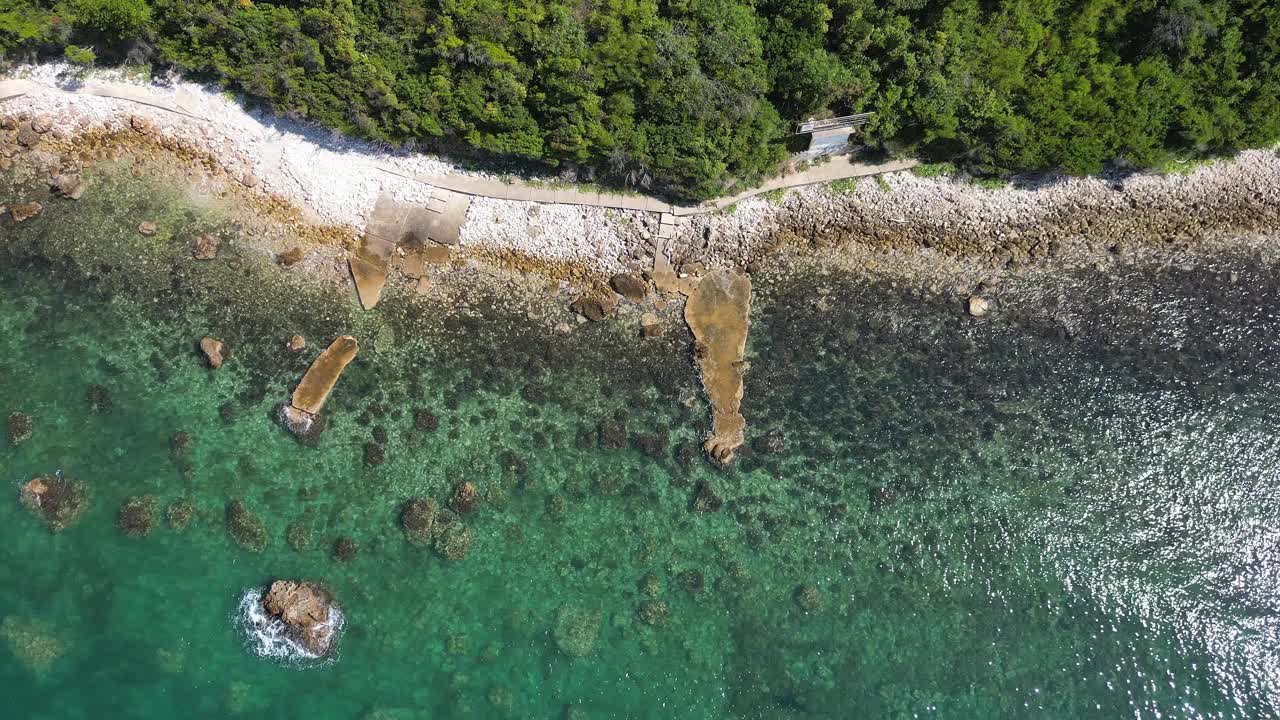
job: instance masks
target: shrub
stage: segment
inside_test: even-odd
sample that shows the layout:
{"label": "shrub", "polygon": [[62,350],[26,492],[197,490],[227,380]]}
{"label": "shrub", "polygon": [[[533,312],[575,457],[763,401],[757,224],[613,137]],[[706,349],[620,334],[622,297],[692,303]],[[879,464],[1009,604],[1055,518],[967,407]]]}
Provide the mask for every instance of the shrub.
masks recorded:
{"label": "shrub", "polygon": [[145,0],[72,0],[71,7],[75,25],[83,29],[92,31],[116,39],[132,37],[142,33],[151,18],[151,9]]}
{"label": "shrub", "polygon": [[74,45],[68,45],[64,51],[64,57],[67,61],[77,65],[88,66],[94,64],[97,58],[96,54],[91,48],[84,48]]}

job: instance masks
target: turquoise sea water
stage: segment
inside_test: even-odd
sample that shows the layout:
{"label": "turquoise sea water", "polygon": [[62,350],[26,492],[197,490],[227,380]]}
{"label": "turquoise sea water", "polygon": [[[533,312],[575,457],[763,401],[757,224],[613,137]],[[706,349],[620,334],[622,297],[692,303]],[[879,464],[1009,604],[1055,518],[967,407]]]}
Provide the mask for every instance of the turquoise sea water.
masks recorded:
{"label": "turquoise sea water", "polygon": [[[1280,371],[1276,367],[1280,274],[1245,257],[1145,272],[1066,274],[1000,289],[998,313],[976,322],[950,303],[840,275],[757,279],[745,408],[754,444],[731,470],[713,469],[693,449],[707,422],[683,333],[646,344],[616,322],[550,338],[498,298],[481,295],[444,324],[421,321],[442,311],[396,295],[369,314],[343,296],[302,290],[237,247],[235,230],[140,181],[121,179],[24,225],[0,224],[0,412],[24,411],[36,419],[33,439],[0,451],[11,500],[0,503],[0,682],[9,717],[542,718],[1267,718],[1280,716]],[[347,619],[334,661],[308,668],[254,656],[234,617],[242,595],[277,578],[311,578],[333,588]],[[331,424],[316,447],[302,447],[275,423],[272,413],[328,338],[351,332],[363,347],[329,403]],[[459,481],[472,480],[486,499],[465,521],[473,539],[467,558],[454,562],[406,541],[396,519],[407,497],[445,499]],[[77,525],[53,535],[17,502],[21,483],[58,470],[87,484],[91,502]],[[133,229],[142,217],[227,233],[222,259],[202,265],[180,260],[184,246],[167,229],[143,247]],[[239,548],[226,532],[226,504],[239,499],[266,524],[270,541],[261,554]],[[140,494],[156,497],[156,526],[146,538],[128,538],[115,527],[122,503]],[[234,356],[220,371],[205,368],[193,345],[205,333],[227,339]],[[164,521],[165,506],[182,498],[197,509],[191,527],[178,533]],[[691,509],[700,485],[724,500],[714,513]],[[110,410],[93,411],[85,395],[96,384],[110,393]],[[309,530],[310,546],[299,552],[285,539],[290,526]],[[311,343],[299,356],[282,349],[295,331]],[[356,541],[354,559],[334,558],[338,538]],[[383,465],[365,462],[369,442],[385,449]],[[190,451],[173,451],[175,433],[189,433]],[[567,617],[580,618],[574,639],[563,632]]]}

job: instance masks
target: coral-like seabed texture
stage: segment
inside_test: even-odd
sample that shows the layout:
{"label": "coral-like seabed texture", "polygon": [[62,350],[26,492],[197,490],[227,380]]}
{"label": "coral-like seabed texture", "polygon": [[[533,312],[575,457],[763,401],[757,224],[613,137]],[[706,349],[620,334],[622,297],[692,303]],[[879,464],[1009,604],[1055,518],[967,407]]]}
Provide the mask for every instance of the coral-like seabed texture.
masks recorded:
{"label": "coral-like seabed texture", "polygon": [[[348,296],[302,284],[237,244],[236,228],[141,179],[100,180],[80,202],[51,201],[40,218],[0,228],[0,412],[32,415],[33,438],[0,449],[10,500],[0,503],[0,682],[8,718],[175,717],[378,718],[1262,718],[1280,715],[1280,365],[1280,272],[1244,257],[1220,257],[1189,267],[1053,275],[1000,288],[994,313],[975,320],[956,305],[839,275],[757,275],[745,401],[749,441],[730,470],[707,464],[698,445],[708,423],[684,330],[647,342],[615,323],[590,324],[565,337],[531,325],[522,309],[479,290],[467,308],[436,309],[401,292],[366,314]],[[332,662],[300,664],[254,656],[235,616],[242,595],[279,577],[322,581],[342,603],[346,623]],[[314,356],[337,334],[358,336],[362,348],[326,406],[328,425],[315,448],[302,445],[280,427],[274,413]],[[86,484],[89,505],[75,524],[54,535],[18,501],[21,483],[59,471]],[[412,497],[431,498],[444,513],[459,483],[472,482],[480,500],[433,543],[406,539],[400,508]],[[132,497],[155,498],[149,533],[122,533],[121,506]],[[182,238],[195,231],[224,234],[218,261],[193,262]],[[208,369],[195,345],[206,334],[225,340],[231,356],[220,370]],[[227,533],[228,504],[236,500],[237,528],[265,526],[265,543]],[[139,220],[158,220],[160,234],[139,236]],[[294,332],[308,337],[302,353],[284,347]]]}

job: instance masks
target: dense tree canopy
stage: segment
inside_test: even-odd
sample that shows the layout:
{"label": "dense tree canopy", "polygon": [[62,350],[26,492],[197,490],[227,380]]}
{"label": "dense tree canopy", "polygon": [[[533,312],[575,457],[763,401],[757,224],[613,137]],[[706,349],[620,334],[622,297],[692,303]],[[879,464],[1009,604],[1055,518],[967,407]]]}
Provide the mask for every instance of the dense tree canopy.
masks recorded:
{"label": "dense tree canopy", "polygon": [[784,154],[781,140],[795,120],[824,113],[876,111],[867,139],[892,150],[951,160],[979,172],[1056,169],[1087,174],[1113,161],[1152,166],[1169,157],[1275,143],[1280,137],[1280,4],[1274,0],[484,0],[0,0],[0,53],[10,59],[91,48],[99,59],[170,63],[210,75],[270,104],[277,112],[390,143],[409,142],[527,158],[555,166],[567,164],[618,182],[705,198],[770,172]]}

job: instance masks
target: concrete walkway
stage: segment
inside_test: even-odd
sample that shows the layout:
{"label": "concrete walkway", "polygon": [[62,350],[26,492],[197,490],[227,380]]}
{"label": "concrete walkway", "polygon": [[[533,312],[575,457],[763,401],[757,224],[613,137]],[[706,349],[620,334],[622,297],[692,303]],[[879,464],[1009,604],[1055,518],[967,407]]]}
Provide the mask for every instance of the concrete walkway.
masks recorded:
{"label": "concrete walkway", "polygon": [[[917,164],[917,160],[903,160],[871,165],[854,162],[848,156],[835,156],[830,161],[799,172],[776,177],[759,186],[734,195],[692,206],[675,205],[646,195],[591,192],[571,188],[552,188],[517,180],[510,182],[465,174],[407,174],[389,163],[369,159],[368,164],[384,172],[469,196],[518,201],[576,205],[665,213],[680,217],[714,212],[766,192],[910,169]],[[184,93],[180,90],[172,99],[158,96],[144,87],[119,83],[87,82],[74,91],[58,89],[21,79],[0,80],[0,102],[30,94],[57,93],[90,95],[121,100],[163,110],[205,122],[196,112],[198,102],[184,102]]]}

